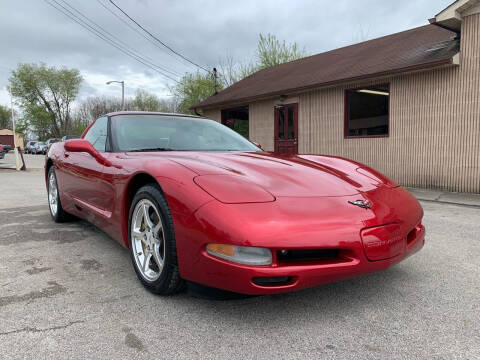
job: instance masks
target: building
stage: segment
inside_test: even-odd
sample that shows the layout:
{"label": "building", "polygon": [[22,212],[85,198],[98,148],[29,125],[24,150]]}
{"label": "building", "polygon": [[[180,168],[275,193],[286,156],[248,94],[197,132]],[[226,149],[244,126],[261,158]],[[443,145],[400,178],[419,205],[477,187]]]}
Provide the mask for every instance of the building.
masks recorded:
{"label": "building", "polygon": [[480,0],[458,0],[430,20],[430,24],[417,28],[301,59],[259,71],[200,103],[195,108],[208,117],[234,128],[262,146],[266,150],[282,153],[308,153],[336,155],[350,158],[376,168],[405,186],[439,188],[463,192],[480,192]]}
{"label": "building", "polygon": [[[0,129],[0,144],[9,145],[13,148],[14,148],[14,144],[13,131],[8,129]],[[24,143],[23,136],[17,133],[16,136],[16,140],[18,148],[19,146],[23,151],[24,147]]]}

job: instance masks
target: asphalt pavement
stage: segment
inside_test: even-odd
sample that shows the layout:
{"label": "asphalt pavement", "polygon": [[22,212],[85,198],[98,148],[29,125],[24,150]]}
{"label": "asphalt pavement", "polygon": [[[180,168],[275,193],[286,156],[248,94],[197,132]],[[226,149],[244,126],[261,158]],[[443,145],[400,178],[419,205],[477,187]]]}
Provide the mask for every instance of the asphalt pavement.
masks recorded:
{"label": "asphalt pavement", "polygon": [[[136,278],[127,251],[98,229],[81,220],[66,224],[56,224],[51,220],[48,209],[42,167],[42,157],[27,156],[28,172],[0,171],[0,359],[81,359],[91,358],[112,359],[128,358],[219,359],[313,359],[480,359],[480,203],[474,195],[437,194],[416,190],[425,211],[424,223],[427,229],[427,239],[424,249],[409,259],[383,272],[283,295],[254,297],[240,300],[216,301],[194,298],[185,293],[167,297],[155,296],[146,291]],[[456,200],[451,202],[435,200],[440,197]]]}

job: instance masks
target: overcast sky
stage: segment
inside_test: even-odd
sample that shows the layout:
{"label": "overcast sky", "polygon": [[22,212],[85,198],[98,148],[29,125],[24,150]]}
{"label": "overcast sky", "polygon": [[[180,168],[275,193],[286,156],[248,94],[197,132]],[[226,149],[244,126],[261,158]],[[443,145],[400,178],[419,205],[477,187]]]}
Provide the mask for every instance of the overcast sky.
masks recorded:
{"label": "overcast sky", "polygon": [[[318,53],[427,24],[428,20],[448,5],[454,0],[338,0],[334,1],[318,0],[240,0],[235,1],[151,0],[113,0],[123,9],[165,43],[191,60],[205,67],[215,67],[221,58],[228,54],[239,61],[247,61],[253,57],[259,33],[270,33],[287,42],[296,42],[310,54]],[[10,104],[6,87],[11,70],[19,63],[44,62],[49,65],[79,69],[84,79],[80,93],[80,99],[92,95],[120,95],[120,86],[104,85],[107,80],[126,80],[126,95],[133,95],[136,89],[141,87],[162,97],[168,96],[167,85],[173,82],[134,60],[98,38],[51,6],[44,0],[0,0],[0,104]],[[107,0],[54,0],[74,13],[65,2],[118,38],[153,63],[170,71],[170,76],[178,79],[180,75],[195,68],[163,48],[155,46],[131,28],[136,26],[127,19]]]}

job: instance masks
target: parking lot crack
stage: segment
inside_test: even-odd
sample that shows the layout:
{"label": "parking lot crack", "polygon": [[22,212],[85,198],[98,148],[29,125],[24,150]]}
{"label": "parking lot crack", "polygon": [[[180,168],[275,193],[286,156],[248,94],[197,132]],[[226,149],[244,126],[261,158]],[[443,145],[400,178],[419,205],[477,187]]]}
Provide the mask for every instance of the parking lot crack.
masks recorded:
{"label": "parking lot crack", "polygon": [[67,328],[75,324],[84,322],[85,321],[72,321],[68,323],[65,325],[54,326],[46,328],[41,328],[27,327],[19,329],[6,332],[0,332],[0,336],[19,333],[27,332],[30,333],[36,333],[50,331],[59,330]]}

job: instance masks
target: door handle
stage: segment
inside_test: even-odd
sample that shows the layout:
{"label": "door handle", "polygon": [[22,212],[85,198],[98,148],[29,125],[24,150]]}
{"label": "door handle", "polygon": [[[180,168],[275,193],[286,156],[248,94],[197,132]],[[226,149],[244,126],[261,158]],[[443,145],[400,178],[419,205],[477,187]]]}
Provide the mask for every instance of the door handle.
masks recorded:
{"label": "door handle", "polygon": [[68,153],[64,153],[64,157],[67,158],[68,158],[70,154]]}

